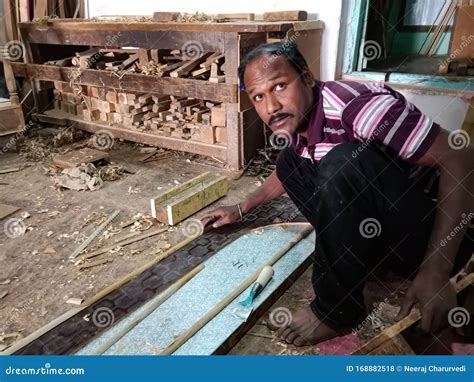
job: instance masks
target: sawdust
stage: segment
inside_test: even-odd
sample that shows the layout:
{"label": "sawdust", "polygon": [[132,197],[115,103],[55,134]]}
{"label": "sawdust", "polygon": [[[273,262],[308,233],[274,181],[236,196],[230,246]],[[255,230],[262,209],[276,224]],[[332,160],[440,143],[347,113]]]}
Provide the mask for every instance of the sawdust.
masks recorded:
{"label": "sawdust", "polygon": [[217,17],[212,15],[208,15],[202,12],[197,12],[193,14],[189,13],[180,13],[178,17],[174,21],[182,23],[189,23],[206,22],[210,23],[219,21]]}

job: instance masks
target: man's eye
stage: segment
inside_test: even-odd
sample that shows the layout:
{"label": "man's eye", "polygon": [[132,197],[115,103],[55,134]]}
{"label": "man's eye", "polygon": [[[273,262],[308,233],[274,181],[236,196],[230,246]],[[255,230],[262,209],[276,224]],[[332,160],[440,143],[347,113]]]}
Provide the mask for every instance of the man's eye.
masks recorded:
{"label": "man's eye", "polygon": [[284,83],[280,83],[276,85],[275,88],[277,91],[282,90],[285,88],[285,84]]}
{"label": "man's eye", "polygon": [[262,100],[264,98],[260,95],[256,95],[254,98],[255,102],[256,100],[257,102]]}

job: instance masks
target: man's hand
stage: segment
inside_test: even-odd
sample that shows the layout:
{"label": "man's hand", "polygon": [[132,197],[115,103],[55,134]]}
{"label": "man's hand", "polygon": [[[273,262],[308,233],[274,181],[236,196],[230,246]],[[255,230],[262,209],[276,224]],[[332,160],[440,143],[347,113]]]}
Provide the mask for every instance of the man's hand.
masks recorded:
{"label": "man's hand", "polygon": [[206,214],[201,218],[201,222],[205,225],[209,224],[212,221],[214,221],[212,225],[213,228],[217,228],[227,224],[230,224],[240,220],[241,216],[240,215],[238,205],[222,207],[221,208],[211,211]]}
{"label": "man's hand", "polygon": [[454,288],[449,279],[432,274],[420,272],[415,278],[405,297],[398,315],[397,320],[401,319],[409,314],[413,306],[418,305],[421,312],[422,316],[419,328],[425,332],[434,332],[446,326],[449,311],[456,306],[456,293]]}

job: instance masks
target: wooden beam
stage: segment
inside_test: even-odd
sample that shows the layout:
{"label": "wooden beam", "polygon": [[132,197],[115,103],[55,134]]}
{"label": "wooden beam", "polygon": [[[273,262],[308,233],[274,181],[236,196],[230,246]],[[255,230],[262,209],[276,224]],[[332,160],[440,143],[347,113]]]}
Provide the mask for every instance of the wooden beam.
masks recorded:
{"label": "wooden beam", "polygon": [[229,183],[227,177],[223,176],[218,176],[207,172],[155,198],[151,199],[151,206],[152,216],[164,224],[174,225],[178,223],[227,194],[229,187]]}
{"label": "wooden beam", "polygon": [[109,88],[120,90],[126,89],[131,92],[137,92],[155,94],[169,94],[177,96],[183,96],[220,102],[237,102],[238,93],[237,84],[213,84],[208,81],[180,78],[175,78],[151,76],[141,74],[129,73],[119,76],[114,73],[98,70],[82,70],[79,76],[75,78],[76,69],[72,68],[47,65],[32,64],[12,63],[13,73],[17,76],[46,81],[56,81],[69,82],[71,78],[74,78],[74,83],[79,85],[100,86],[106,85]]}

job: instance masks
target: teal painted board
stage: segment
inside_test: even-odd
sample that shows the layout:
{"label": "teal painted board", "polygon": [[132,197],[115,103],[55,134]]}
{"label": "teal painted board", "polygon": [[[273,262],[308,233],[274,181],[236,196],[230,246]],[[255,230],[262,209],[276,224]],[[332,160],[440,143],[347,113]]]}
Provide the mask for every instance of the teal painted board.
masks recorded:
{"label": "teal painted board", "polygon": [[[224,247],[204,263],[204,269],[104,353],[108,355],[128,354],[139,355],[149,355],[158,354],[177,337],[190,327],[237,287],[250,275],[281,249],[303,229],[304,225],[288,225],[284,230],[281,226],[267,226],[250,232]],[[228,306],[181,347],[174,354],[187,355],[201,355],[212,354],[242,324],[242,320],[236,317],[231,313],[238,303],[249,295],[247,290]],[[314,249],[315,236],[314,232],[297,244],[273,266],[275,273],[273,278],[255,302],[256,308],[307,259]],[[77,352],[82,355],[93,354],[109,339],[145,310],[150,301],[116,324]]]}

